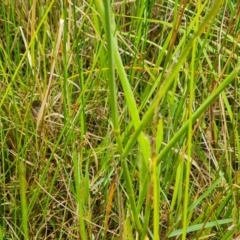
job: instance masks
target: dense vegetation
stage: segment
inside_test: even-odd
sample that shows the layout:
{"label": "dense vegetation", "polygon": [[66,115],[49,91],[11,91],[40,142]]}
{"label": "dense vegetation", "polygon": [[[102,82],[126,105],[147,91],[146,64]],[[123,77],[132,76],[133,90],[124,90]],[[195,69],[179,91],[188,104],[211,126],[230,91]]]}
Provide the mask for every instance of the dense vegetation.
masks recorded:
{"label": "dense vegetation", "polygon": [[1,189],[0,214],[0,239],[178,239],[239,239],[240,165],[239,125],[240,89],[239,81],[240,29],[240,4],[235,0],[201,1],[166,1],[162,0],[136,1],[112,1],[111,6],[107,1],[5,0],[0,2],[0,138],[1,147],[0,164]]}

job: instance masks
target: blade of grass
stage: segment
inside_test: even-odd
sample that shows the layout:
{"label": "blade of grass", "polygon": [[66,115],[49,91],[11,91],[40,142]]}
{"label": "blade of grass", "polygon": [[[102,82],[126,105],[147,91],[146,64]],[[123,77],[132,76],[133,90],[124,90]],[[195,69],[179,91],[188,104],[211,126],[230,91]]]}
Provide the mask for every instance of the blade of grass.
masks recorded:
{"label": "blade of grass", "polygon": [[[205,228],[211,228],[215,226],[218,226],[223,224],[232,223],[233,221],[233,219],[229,218],[231,219],[224,219],[216,221],[209,222],[204,225],[205,224],[198,224],[191,226],[190,225],[187,229],[187,233],[193,232],[199,230],[200,230],[204,227]],[[183,233],[183,229],[179,229],[179,230],[174,231],[168,236],[169,238],[172,237],[178,236],[182,234]]]}
{"label": "blade of grass", "polygon": [[20,159],[18,159],[19,163],[19,174],[20,192],[21,205],[22,215],[22,224],[24,236],[24,239],[27,240],[29,239],[28,230],[28,213],[26,191],[26,167],[24,162]]}
{"label": "blade of grass", "polygon": [[108,1],[104,1],[104,5],[105,9],[104,13],[105,19],[105,29],[107,42],[107,46],[108,62],[109,67],[108,71],[109,75],[109,83],[110,97],[110,101],[114,130],[118,146],[118,149],[121,155],[122,149],[122,145],[120,135],[119,119],[117,103],[117,90],[115,78],[114,59],[114,47],[113,45],[114,41],[113,34],[111,28],[112,28],[111,24],[112,20],[110,14],[110,4]]}
{"label": "blade of grass", "polygon": [[[196,53],[197,49],[196,48],[196,43],[197,45],[196,38],[193,43],[193,47],[191,59],[191,66],[190,70],[191,74],[190,76],[189,91],[189,110],[188,108],[189,116],[189,120],[188,131],[187,142],[188,160],[186,164],[185,183],[184,195],[183,212],[183,230],[182,239],[185,240],[187,236],[187,231],[188,221],[191,219],[188,219],[188,205],[189,199],[190,171],[191,167],[192,151],[192,137],[193,135],[192,130],[193,124],[192,120],[193,108],[193,104],[195,99],[194,88],[194,80],[195,74],[196,68],[195,70]],[[198,28],[198,26],[200,14],[200,8],[198,4],[198,14],[196,14],[196,31]]]}
{"label": "blade of grass", "polygon": [[156,163],[156,159],[157,158],[153,157],[152,164],[152,172],[153,190],[153,229],[154,240],[159,240],[160,238],[159,228],[160,224],[159,211],[160,213],[160,190],[159,188],[160,184],[159,177],[160,168],[159,170]]}
{"label": "blade of grass", "polygon": [[[135,128],[137,128],[140,122],[139,115],[134,97],[124,69],[118,49],[116,36],[113,37],[114,32],[115,28],[114,20],[110,18],[110,11],[106,7],[107,4],[105,3],[105,9],[104,9],[102,1],[96,1],[96,5],[101,17],[105,20],[104,24],[106,33],[108,37],[108,43],[111,47],[111,52],[112,56],[110,55],[113,60],[114,57],[115,62],[122,85],[124,90],[127,103],[132,120]],[[124,177],[127,185],[128,194],[132,212],[133,212],[134,220],[137,228],[140,233],[142,228],[142,227],[138,216],[134,196],[135,195],[133,189],[127,163],[125,158],[122,158],[122,164]],[[140,144],[144,159],[143,165],[145,169],[145,174],[147,171],[147,160],[149,157],[146,148],[146,140],[141,132],[139,139],[139,144]],[[113,69],[110,71],[114,71],[113,65],[109,66]],[[114,76],[110,76],[114,79]],[[115,91],[111,93],[115,94]],[[120,138],[120,134],[118,132],[119,136]],[[108,17],[105,15],[109,15]]]}
{"label": "blade of grass", "polygon": [[[134,96],[123,65],[120,54],[118,50],[117,37],[115,32],[116,30],[114,19],[112,17],[111,22],[111,29],[113,36],[111,44],[112,44],[112,49],[116,68],[121,81],[125,96],[129,112],[135,129],[137,128],[140,123],[139,113],[138,110]],[[141,133],[138,138],[139,143],[144,159],[146,167],[147,169],[147,162],[150,157],[147,150],[145,137],[144,137],[143,133]],[[101,0],[99,0],[95,2],[99,12],[99,13],[103,20],[104,18],[105,20],[105,12],[103,6],[103,4]]]}

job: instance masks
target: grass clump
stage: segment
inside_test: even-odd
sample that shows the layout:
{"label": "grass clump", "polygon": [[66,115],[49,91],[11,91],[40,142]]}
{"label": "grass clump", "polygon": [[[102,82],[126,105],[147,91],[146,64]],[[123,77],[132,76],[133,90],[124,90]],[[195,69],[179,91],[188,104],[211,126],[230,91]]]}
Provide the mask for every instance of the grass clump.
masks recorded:
{"label": "grass clump", "polygon": [[172,1],[125,1],[119,2],[95,1],[68,2],[48,1],[5,1],[0,6],[1,41],[0,46],[1,59],[0,64],[0,129],[1,155],[0,159],[1,193],[1,214],[0,239],[178,239],[238,239],[239,225],[239,131],[239,41],[239,5],[233,1],[198,2]]}

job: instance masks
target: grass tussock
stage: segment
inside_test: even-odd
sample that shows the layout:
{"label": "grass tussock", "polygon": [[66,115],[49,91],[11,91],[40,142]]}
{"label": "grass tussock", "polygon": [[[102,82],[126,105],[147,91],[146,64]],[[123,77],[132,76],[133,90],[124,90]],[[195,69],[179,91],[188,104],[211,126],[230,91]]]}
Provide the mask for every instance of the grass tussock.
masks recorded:
{"label": "grass tussock", "polygon": [[0,145],[0,184],[1,190],[0,213],[0,239],[179,239],[239,239],[239,151],[239,110],[240,104],[239,67],[239,17],[240,7],[237,1],[114,1],[110,4],[105,1],[21,1],[4,0],[0,5]]}

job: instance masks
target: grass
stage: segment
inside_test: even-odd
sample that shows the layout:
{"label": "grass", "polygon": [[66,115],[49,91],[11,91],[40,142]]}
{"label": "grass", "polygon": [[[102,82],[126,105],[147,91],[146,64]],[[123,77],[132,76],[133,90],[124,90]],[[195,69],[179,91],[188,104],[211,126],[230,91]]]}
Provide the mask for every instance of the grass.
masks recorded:
{"label": "grass", "polygon": [[1,198],[0,239],[196,239],[239,239],[239,151],[239,101],[240,97],[239,74],[239,7],[236,1],[157,1],[126,1],[110,3],[106,1],[35,1],[5,1],[0,6],[1,39],[0,44],[0,132],[1,154],[0,158]]}

